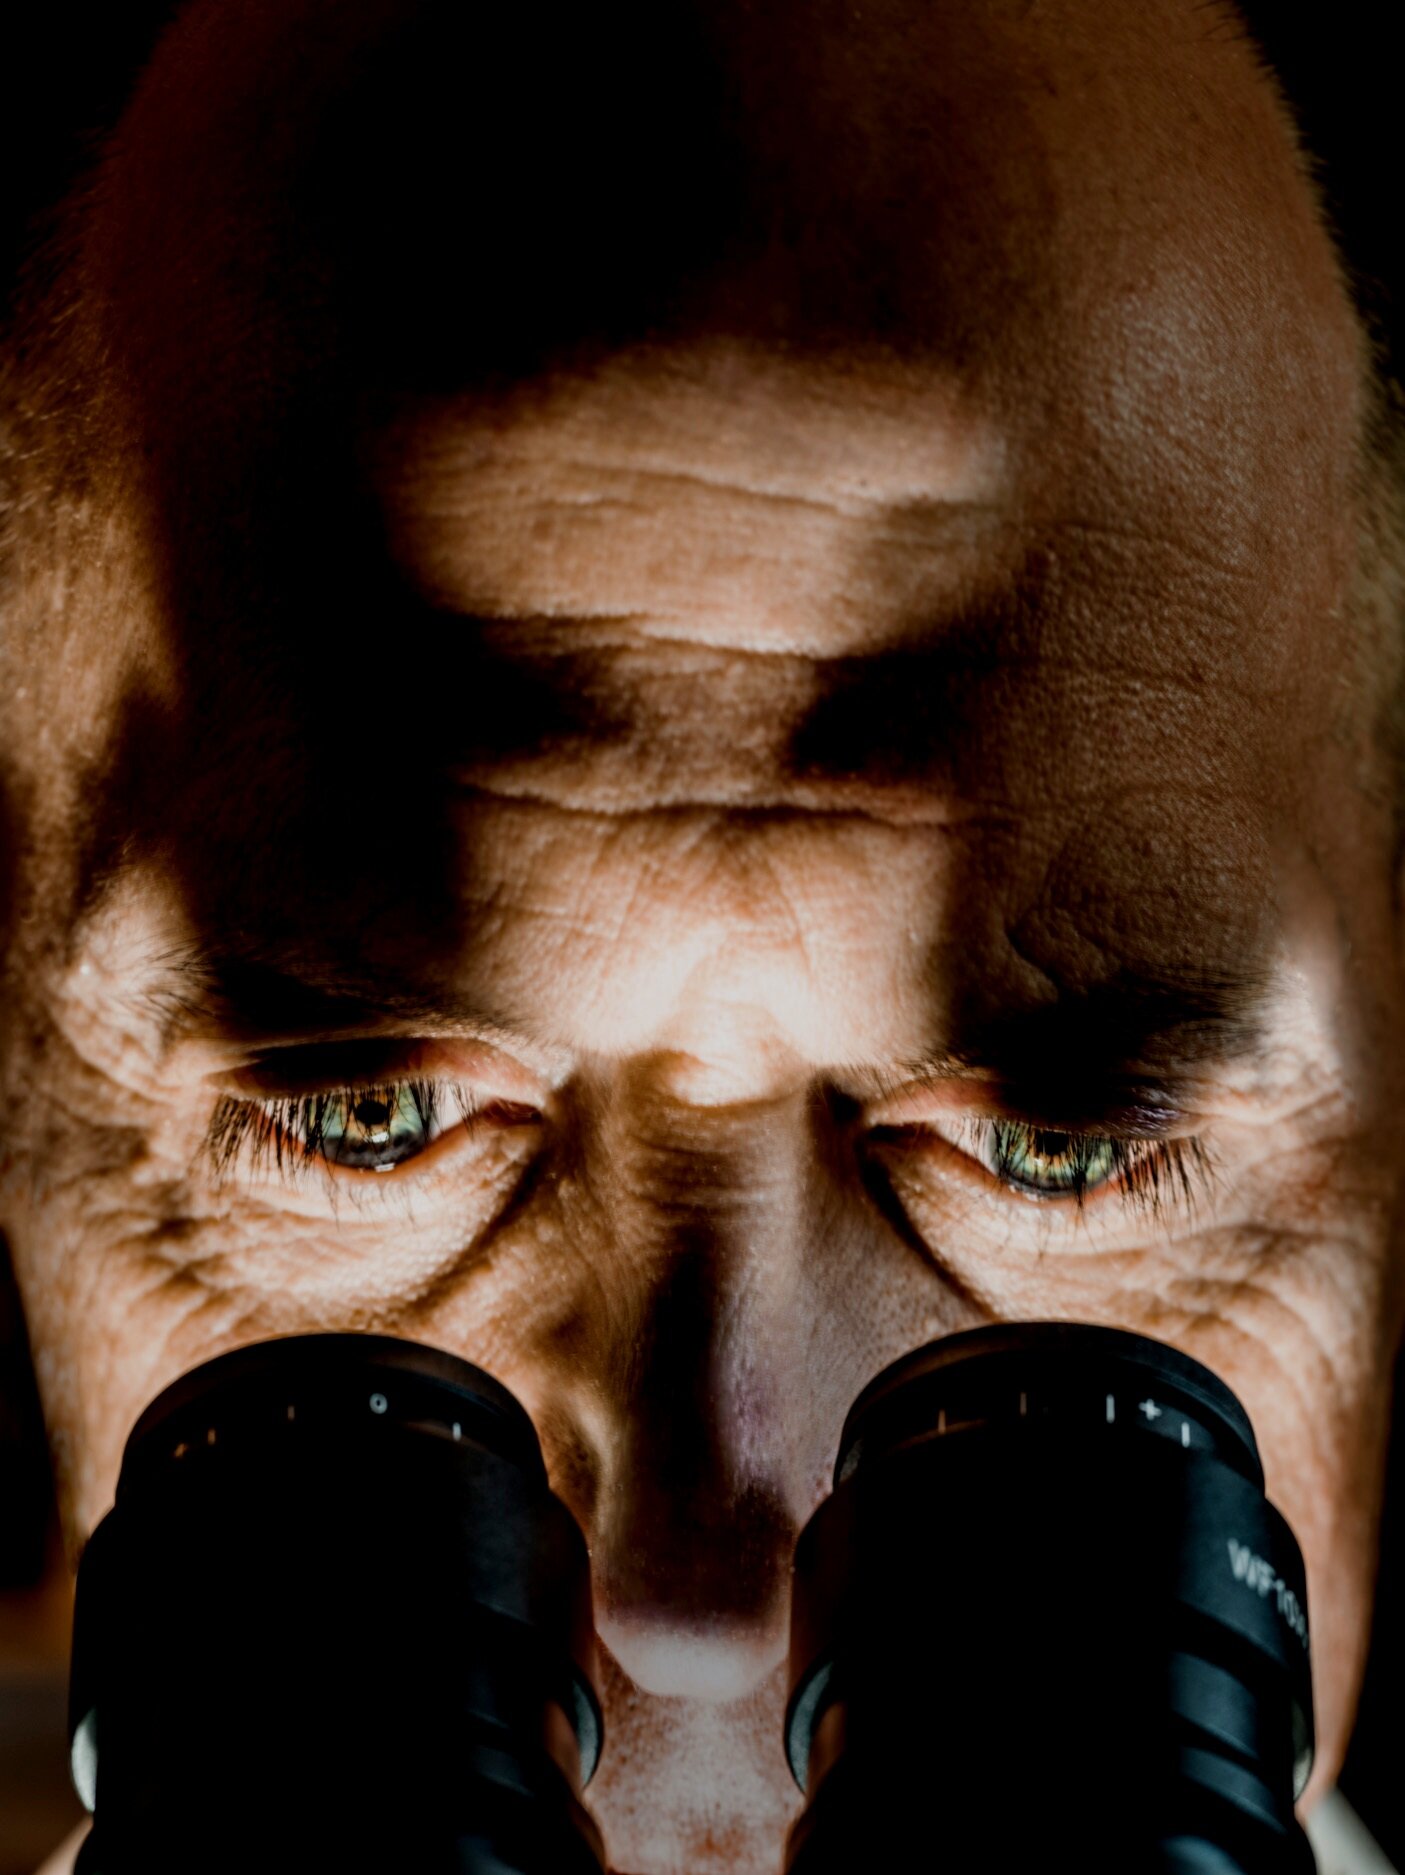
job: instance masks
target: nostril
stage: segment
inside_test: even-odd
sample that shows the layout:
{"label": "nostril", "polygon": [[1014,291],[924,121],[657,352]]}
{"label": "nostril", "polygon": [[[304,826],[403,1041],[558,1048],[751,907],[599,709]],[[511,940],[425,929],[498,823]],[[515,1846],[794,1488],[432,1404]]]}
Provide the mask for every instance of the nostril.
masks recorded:
{"label": "nostril", "polygon": [[788,1652],[788,1604],[782,1604],[757,1615],[720,1614],[711,1618],[696,1614],[684,1619],[674,1607],[633,1604],[612,1610],[601,1591],[597,1597],[596,1620],[598,1638],[623,1673],[644,1693],[724,1703],[746,1698],[786,1660]]}

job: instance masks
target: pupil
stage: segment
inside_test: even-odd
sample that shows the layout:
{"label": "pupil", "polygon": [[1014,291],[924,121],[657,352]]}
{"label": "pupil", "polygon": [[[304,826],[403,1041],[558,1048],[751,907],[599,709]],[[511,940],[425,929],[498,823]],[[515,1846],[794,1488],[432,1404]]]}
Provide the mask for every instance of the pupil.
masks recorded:
{"label": "pupil", "polygon": [[1037,1135],[1035,1144],[1037,1156],[1049,1159],[1058,1159],[1067,1155],[1071,1139],[1067,1134],[1046,1132]]}
{"label": "pupil", "polygon": [[353,1118],[365,1129],[385,1128],[389,1118],[389,1106],[385,1101],[367,1098],[359,1102],[355,1108]]}

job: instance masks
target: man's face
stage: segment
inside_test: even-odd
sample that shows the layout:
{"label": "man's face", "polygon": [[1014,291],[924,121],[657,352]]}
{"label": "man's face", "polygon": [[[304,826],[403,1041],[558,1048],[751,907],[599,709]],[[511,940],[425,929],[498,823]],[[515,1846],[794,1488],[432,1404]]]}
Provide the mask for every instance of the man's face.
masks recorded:
{"label": "man's face", "polygon": [[[753,199],[779,203],[764,239],[718,245],[670,328],[446,382],[440,317],[432,370],[407,353],[422,256],[394,245],[396,318],[369,336],[340,296],[390,262],[351,201],[295,186],[345,128],[290,55],[285,26],[199,8],[133,108],[85,249],[107,414],[93,487],[64,497],[82,559],[29,568],[29,590],[67,598],[65,675],[35,675],[26,773],[86,909],[48,944],[43,903],[27,902],[14,928],[36,957],[10,1050],[14,1153],[5,1206],[75,1549],[109,1506],[125,1433],[162,1384],[228,1346],[304,1329],[388,1330],[463,1353],[519,1394],[591,1550],[608,1747],[590,1796],[619,1872],[764,1875],[799,1804],[782,1756],[790,1556],[827,1489],[844,1412],[873,1374],[911,1347],[987,1320],[1076,1318],[1156,1335],[1209,1363],[1241,1394],[1309,1570],[1323,1787],[1345,1750],[1367,1636],[1388,1376],[1398,1330],[1396,960],[1385,814],[1368,794],[1351,622],[1356,332],[1269,91],[1221,15],[1164,7],[938,8],[871,21],[859,46],[836,19],[721,29]],[[326,94],[376,84],[374,8],[324,18]],[[448,205],[477,181],[436,171],[412,211],[481,262],[485,293],[512,281]]]}

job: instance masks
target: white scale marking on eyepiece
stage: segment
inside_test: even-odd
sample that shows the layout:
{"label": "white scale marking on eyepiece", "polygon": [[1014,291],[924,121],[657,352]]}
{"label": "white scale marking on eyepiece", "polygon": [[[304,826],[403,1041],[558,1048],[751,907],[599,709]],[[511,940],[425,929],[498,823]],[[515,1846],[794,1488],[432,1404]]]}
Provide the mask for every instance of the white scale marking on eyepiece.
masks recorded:
{"label": "white scale marking on eyepiece", "polygon": [[1113,1394],[1109,1393],[1106,1397],[1106,1417],[1107,1423],[1112,1424],[1115,1420],[1115,1398]]}
{"label": "white scale marking on eyepiece", "polygon": [[452,1432],[453,1438],[457,1441],[461,1439],[461,1422],[452,1422]]}
{"label": "white scale marking on eyepiece", "polygon": [[1021,1391],[1019,1411],[1022,1417],[1027,1415],[1027,1394]]}
{"label": "white scale marking on eyepiece", "polygon": [[377,1392],[371,1395],[369,1401],[371,1412],[378,1414],[384,1414],[388,1407],[388,1402],[384,1394]]}
{"label": "white scale marking on eyepiece", "polygon": [[939,1410],[938,1423],[938,1432],[943,1434],[946,1430],[946,1412],[944,1407]]}
{"label": "white scale marking on eyepiece", "polygon": [[1182,1446],[1188,1448],[1190,1444],[1190,1430],[1188,1422],[1183,1420],[1181,1427],[1181,1440]]}
{"label": "white scale marking on eyepiece", "polygon": [[1151,1398],[1139,1403],[1139,1408],[1145,1415],[1149,1423],[1162,1415],[1163,1410]]}

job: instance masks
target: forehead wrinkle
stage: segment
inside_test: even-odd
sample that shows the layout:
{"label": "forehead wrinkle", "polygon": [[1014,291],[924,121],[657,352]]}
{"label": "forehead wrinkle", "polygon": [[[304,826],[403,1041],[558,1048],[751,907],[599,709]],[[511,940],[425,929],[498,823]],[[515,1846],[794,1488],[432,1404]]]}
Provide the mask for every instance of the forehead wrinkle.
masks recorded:
{"label": "forehead wrinkle", "polygon": [[1015,823],[1020,817],[987,807],[959,808],[925,790],[916,798],[898,789],[883,789],[868,807],[845,801],[839,788],[828,791],[839,798],[807,804],[783,799],[754,801],[723,798],[613,805],[574,802],[547,792],[539,793],[481,782],[458,782],[457,791],[465,802],[545,811],[575,822],[606,826],[657,821],[685,829],[704,831],[710,826],[757,830],[815,823],[837,826],[871,824],[886,830],[922,829],[939,832]]}
{"label": "forehead wrinkle", "polygon": [[[1223,702],[1207,696],[1204,671],[1129,665],[1091,649],[1081,658],[995,620],[968,619],[917,642],[879,643],[866,653],[800,654],[773,648],[762,654],[671,635],[577,634],[570,625],[518,633],[501,620],[485,635],[491,651],[473,687],[483,706],[453,731],[447,767],[457,786],[606,813],[699,805],[878,808],[890,787],[900,818],[933,817],[921,794],[991,810],[1047,813],[1053,793],[1063,813],[1117,794],[1124,803],[1149,789],[1204,794],[1206,742]],[[1124,755],[1109,774],[1098,738],[1081,743],[1075,760],[1066,743],[1069,712],[1105,709],[1116,712]],[[1168,764],[1160,745],[1173,724],[1190,732],[1181,760]],[[1159,760],[1154,783],[1134,760],[1138,750]],[[1271,697],[1255,707],[1260,721],[1272,715]]]}
{"label": "forehead wrinkle", "polygon": [[[645,484],[663,491],[677,490],[733,500],[737,497],[782,511],[792,509],[862,520],[893,506],[904,512],[911,502],[896,503],[890,493],[835,489],[822,494],[795,484],[783,489],[737,473],[706,475],[697,469],[639,461],[606,463],[597,455],[575,458],[552,449],[548,460],[551,470],[579,470],[595,484],[617,478],[632,485]],[[933,526],[928,533],[969,531],[970,523],[1004,515],[1000,501],[931,495],[930,509],[949,525],[944,529]],[[574,496],[545,489],[538,496],[544,503],[574,506],[638,505],[626,497],[593,492]],[[430,511],[450,519],[460,518],[463,512],[447,505]],[[532,452],[522,451],[530,464]]]}
{"label": "forehead wrinkle", "polygon": [[[647,632],[650,620],[738,649],[842,650],[882,620],[885,627],[922,606],[947,611],[995,581],[1009,545],[1019,548],[1016,516],[1002,504],[958,501],[937,486],[901,499],[876,487],[861,506],[840,497],[824,464],[809,462],[805,487],[763,497],[746,486],[747,452],[737,443],[726,481],[681,468],[607,468],[582,460],[576,478],[563,477],[554,432],[533,419],[526,475],[503,477],[492,462],[425,474],[412,453],[395,480],[380,489],[391,552],[403,577],[435,607],[481,619],[627,621]],[[725,403],[712,413],[726,423]]]}
{"label": "forehead wrinkle", "polygon": [[856,513],[928,500],[975,518],[1004,499],[1007,439],[1001,426],[976,407],[960,374],[934,356],[907,359],[856,331],[798,352],[782,342],[718,327],[623,344],[573,365],[549,365],[507,391],[403,397],[382,410],[368,438],[378,483],[392,490],[413,481],[448,490],[476,477],[538,480],[543,471],[653,479],[662,485],[810,504],[817,481],[827,486],[827,506]]}
{"label": "forehead wrinkle", "polygon": [[[1050,498],[1010,485],[997,500],[969,501],[931,489],[906,501],[882,500],[859,533],[790,540],[786,521],[751,515],[742,459],[729,480],[709,475],[705,483],[738,503],[720,534],[669,500],[671,484],[694,485],[698,470],[656,460],[660,448],[679,449],[676,438],[647,446],[649,461],[628,471],[660,482],[659,499],[623,503],[608,515],[590,481],[602,473],[600,458],[566,453],[584,483],[561,507],[578,515],[542,539],[536,520],[557,498],[541,481],[493,492],[491,453],[522,446],[509,430],[479,459],[471,446],[474,418],[465,413],[466,434],[452,439],[463,466],[448,477],[459,498],[436,511],[437,467],[426,486],[416,471],[412,425],[406,480],[392,504],[391,531],[404,572],[445,606],[485,617],[528,614],[629,619],[639,634],[662,642],[712,641],[743,651],[875,649],[906,638],[919,646],[939,621],[982,607],[1022,614],[1030,642],[1062,620],[1070,659],[1089,638],[1129,669],[1230,663],[1246,689],[1289,682],[1272,650],[1302,634],[1292,607],[1274,602],[1244,538],[1200,515],[1177,527],[1160,508],[1141,514],[1132,488],[1107,489],[1087,480]],[[549,477],[555,467],[549,402],[531,412],[524,460]],[[601,448],[617,458],[646,449],[626,424],[623,444],[610,428],[607,403],[597,414]],[[785,499],[820,515],[839,514],[845,505],[829,488]],[[743,548],[751,564],[773,574],[759,604],[738,581]],[[656,562],[665,540],[683,557],[676,581]],[[1149,615],[1176,620],[1177,631],[1146,630]],[[869,635],[862,647],[844,642],[856,632]],[[726,402],[712,413],[726,428]]]}
{"label": "forehead wrinkle", "polygon": [[[918,485],[885,486],[881,462],[873,462],[865,481],[843,479],[856,463],[825,463],[815,451],[805,452],[785,487],[766,482],[757,472],[753,443],[739,435],[721,439],[730,453],[726,468],[710,473],[666,459],[636,428],[625,451],[618,439],[630,430],[629,420],[603,411],[591,455],[573,454],[547,414],[523,418],[521,434],[495,433],[490,447],[478,447],[482,414],[471,409],[461,413],[455,449],[419,436],[428,419],[394,438],[398,454],[393,470],[381,469],[377,483],[394,508],[408,507],[434,522],[460,526],[483,498],[480,489],[520,492],[525,485],[544,507],[637,506],[640,489],[709,502],[716,496],[731,504],[739,498],[781,512],[791,509],[868,522],[891,512],[914,523],[908,531],[930,545],[999,527],[1008,520],[1008,496],[989,476],[979,493],[965,494],[958,478],[941,478],[933,468]],[[720,395],[710,420],[725,427],[732,408]],[[383,440],[375,448],[383,459],[389,448]],[[908,441],[922,434],[914,421]],[[694,451],[701,446],[697,435],[688,436]],[[552,476],[568,486],[552,487]]]}

